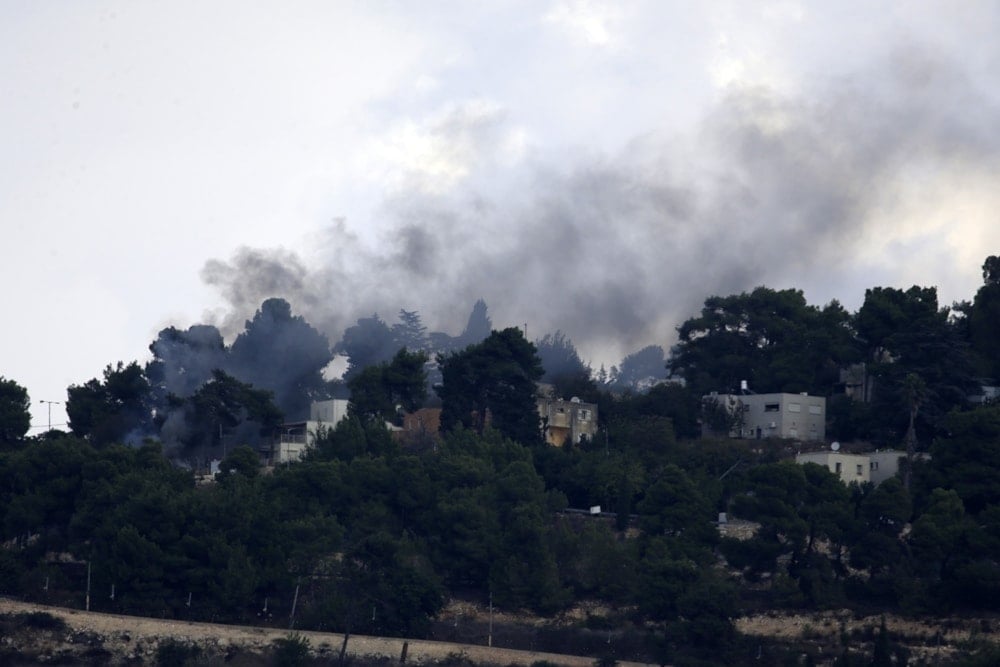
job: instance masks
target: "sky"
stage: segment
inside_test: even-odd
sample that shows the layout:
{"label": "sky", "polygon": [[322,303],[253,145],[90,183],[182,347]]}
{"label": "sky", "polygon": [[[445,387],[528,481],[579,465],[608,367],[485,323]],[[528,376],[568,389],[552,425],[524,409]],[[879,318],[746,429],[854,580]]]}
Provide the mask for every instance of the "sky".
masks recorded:
{"label": "sky", "polygon": [[801,289],[815,306],[835,299],[856,311],[870,286],[937,286],[941,305],[973,298],[986,255],[1000,254],[1000,4],[993,1],[569,1],[439,2],[67,1],[0,0],[0,286],[4,315],[0,333],[0,375],[26,386],[33,402],[33,434],[47,425],[50,400],[53,425],[65,425],[66,388],[99,376],[108,363],[148,360],[148,346],[162,327],[214,323],[231,339],[267,297],[280,296],[334,342],[357,318],[377,313],[391,324],[400,308],[419,311],[427,327],[458,334],[476,298],[485,298],[495,326],[526,326],[531,339],[561,329],[595,368],[651,343],[670,348],[679,325],[710,295],[739,293],[760,286]]}

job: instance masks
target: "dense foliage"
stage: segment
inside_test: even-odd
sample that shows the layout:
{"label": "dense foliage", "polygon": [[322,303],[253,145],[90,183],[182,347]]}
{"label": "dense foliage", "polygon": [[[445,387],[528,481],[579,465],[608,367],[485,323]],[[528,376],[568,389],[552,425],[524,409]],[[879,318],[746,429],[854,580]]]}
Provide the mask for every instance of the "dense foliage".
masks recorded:
{"label": "dense foliage", "polygon": [[[94,609],[180,618],[285,624],[294,626],[386,635],[426,636],[448,597],[459,596],[551,616],[587,599],[614,611],[604,623],[639,629],[646,640],[643,657],[664,662],[751,661],[731,621],[738,613],[756,609],[860,608],[912,613],[996,610],[1000,596],[1000,405],[971,405],[967,397],[997,364],[995,344],[981,333],[994,316],[1000,261],[989,257],[975,302],[941,310],[933,288],[869,289],[860,312],[850,316],[835,302],[821,309],[806,305],[800,291],[759,288],[749,294],[708,298],[700,315],[684,324],[669,367],[688,381],[614,394],[593,380],[563,334],[542,338],[543,354],[514,327],[438,355],[444,433],[421,447],[395,439],[386,424],[425,400],[429,340],[416,314],[404,311],[387,336],[416,345],[414,351],[364,350],[362,330],[344,336],[354,367],[347,385],[355,398],[347,419],[320,433],[306,459],[261,474],[256,451],[240,444],[242,426],[267,430],[281,421],[274,393],[226,372],[231,359],[278,353],[266,334],[318,340],[282,303],[266,303],[230,349],[211,328],[161,331],[151,363],[108,366],[102,379],[70,388],[71,435],[53,432],[26,439],[27,393],[13,381],[0,379],[0,593],[80,606],[90,583]],[[834,413],[831,428],[930,453],[910,460],[906,476],[874,486],[846,486],[823,466],[794,464],[789,441],[699,440],[700,392],[749,379],[759,391],[810,391],[830,396],[842,389],[838,368],[865,361],[873,394]],[[560,449],[542,444],[534,399],[547,359],[553,369],[546,379],[599,406],[601,429],[595,437]],[[155,439],[135,440],[150,421],[161,432],[182,414],[190,447],[198,436],[228,447],[215,480],[203,484]],[[301,381],[284,385],[299,402],[319,391],[316,366],[327,357],[319,346],[283,356]],[[614,374],[636,390],[651,359],[664,360],[660,348],[638,352]],[[720,512],[751,522],[749,535],[725,537],[714,523]],[[478,336],[487,317],[478,303],[465,333]],[[170,405],[167,418],[150,413],[154,405]],[[584,509],[598,505],[605,513],[593,517]]]}

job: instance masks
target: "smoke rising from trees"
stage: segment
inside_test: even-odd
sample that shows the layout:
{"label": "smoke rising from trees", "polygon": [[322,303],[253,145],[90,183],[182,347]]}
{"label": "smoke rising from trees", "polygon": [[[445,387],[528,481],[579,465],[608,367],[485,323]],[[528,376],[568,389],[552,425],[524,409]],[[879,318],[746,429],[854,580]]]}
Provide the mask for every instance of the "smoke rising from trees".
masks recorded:
{"label": "smoke rising from trees", "polygon": [[[921,262],[951,267],[970,234],[989,244],[1000,240],[976,220],[957,220],[945,247],[924,247],[920,240],[941,211],[912,192],[975,183],[998,167],[997,106],[975,89],[953,64],[913,48],[897,52],[889,62],[842,80],[817,82],[810,98],[794,98],[766,88],[732,90],[703,121],[696,143],[690,144],[656,132],[637,136],[619,155],[587,157],[568,170],[535,160],[516,173],[492,155],[507,117],[500,112],[473,114],[457,111],[433,130],[461,141],[470,172],[451,189],[431,188],[417,177],[386,196],[377,244],[361,239],[343,219],[323,230],[315,262],[287,249],[242,248],[232,258],[206,263],[202,278],[220,291],[231,311],[219,325],[227,335],[268,296],[281,296],[333,340],[361,315],[415,309],[430,329],[451,326],[476,298],[485,297],[498,326],[529,324],[533,338],[561,329],[590,361],[612,361],[648,343],[672,345],[675,326],[697,309],[705,294],[738,292],[760,284],[797,284],[815,301],[860,299],[864,286],[892,277],[875,272],[859,275],[856,266],[877,255],[917,282]],[[960,263],[975,266],[975,256]]]}

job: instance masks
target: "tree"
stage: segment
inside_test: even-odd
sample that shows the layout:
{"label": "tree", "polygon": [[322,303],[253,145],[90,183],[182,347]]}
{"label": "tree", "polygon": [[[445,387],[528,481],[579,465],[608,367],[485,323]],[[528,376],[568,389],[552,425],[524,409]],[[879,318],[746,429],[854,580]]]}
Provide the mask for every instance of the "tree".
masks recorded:
{"label": "tree", "polygon": [[908,408],[909,421],[905,439],[907,456],[907,466],[904,473],[904,485],[906,489],[910,490],[912,467],[915,460],[917,439],[915,425],[919,410],[927,395],[926,383],[916,373],[909,373],[904,379],[902,385],[902,396]]}
{"label": "tree", "polygon": [[636,391],[646,389],[651,382],[663,378],[665,374],[664,367],[664,349],[658,345],[650,345],[626,356],[610,378],[610,384],[616,388]]}
{"label": "tree", "polygon": [[946,434],[936,439],[931,449],[932,458],[927,466],[929,475],[929,484],[952,490],[958,494],[970,514],[977,515],[991,505],[1000,505],[1000,406],[992,405],[965,412],[956,412],[949,415],[944,423]]}
{"label": "tree", "polygon": [[336,352],[346,355],[348,359],[348,367],[343,378],[348,381],[367,367],[390,360],[398,349],[392,331],[388,326],[376,313],[370,317],[359,318],[354,326],[349,327],[345,330],[341,340],[335,347]]}
{"label": "tree", "polygon": [[952,409],[964,407],[977,386],[972,377],[972,366],[969,348],[949,318],[949,309],[938,309],[937,289],[914,286],[906,290],[878,287],[867,290],[864,303],[855,318],[859,337],[865,347],[872,375],[875,379],[873,407],[876,413],[887,417],[876,424],[877,431],[868,435],[879,441],[894,444],[903,439],[907,431],[912,404],[909,400],[917,386],[912,381],[909,390],[904,387],[908,375],[917,374],[925,387],[916,393],[921,396],[918,413],[914,414],[914,434],[917,440],[926,439],[938,432],[945,415]]}
{"label": "tree", "polygon": [[912,513],[912,503],[909,494],[900,479],[894,477],[887,480],[864,495],[859,506],[859,522],[856,527],[856,532],[849,547],[851,565],[857,568],[863,568],[869,571],[870,579],[874,579],[897,564],[902,556],[902,544],[899,538]]}
{"label": "tree", "polygon": [[1000,256],[990,256],[985,261],[983,267],[984,284],[978,290],[972,303],[968,307],[968,333],[971,346],[978,358],[979,376],[1000,380],[1000,338],[996,333],[1000,328]]}
{"label": "tree", "polygon": [[700,420],[702,416],[702,397],[679,383],[669,382],[659,384],[653,387],[645,394],[626,394],[609,403],[605,402],[601,407],[602,418],[610,422],[616,419],[635,421],[645,417],[656,417],[669,418],[673,425],[673,430],[679,438],[697,438],[700,434]]}
{"label": "tree", "polygon": [[583,362],[571,340],[558,330],[553,334],[547,334],[541,339],[535,342],[538,355],[545,372],[541,381],[552,383],[561,378],[585,375],[589,377],[589,367]]}
{"label": "tree", "polygon": [[426,349],[428,343],[426,329],[423,325],[419,314],[415,311],[408,311],[402,308],[399,312],[399,322],[390,328],[396,349],[406,348],[410,350],[417,351]]}
{"label": "tree", "polygon": [[348,386],[351,391],[350,411],[364,422],[380,420],[394,422],[398,421],[398,411],[411,412],[420,407],[426,397],[426,373],[424,366],[428,360],[424,352],[408,352],[404,346],[390,361],[367,367],[348,381]]}
{"label": "tree", "polygon": [[135,444],[143,437],[152,433],[152,416],[149,384],[141,367],[134,361],[127,365],[119,361],[114,368],[110,364],[104,369],[103,382],[93,378],[81,386],[73,385],[69,387],[66,407],[70,428],[75,435],[86,438],[97,447],[115,442]]}
{"label": "tree", "polygon": [[282,414],[273,401],[273,396],[270,391],[255,388],[250,384],[242,382],[220,370],[215,370],[212,375],[212,379],[204,384],[191,398],[185,401],[185,413],[187,417],[189,429],[186,445],[207,448],[220,447],[227,444],[257,443],[260,435],[272,433],[282,422]]}
{"label": "tree", "polygon": [[161,403],[169,393],[183,398],[190,396],[205,382],[210,379],[212,371],[227,368],[228,354],[222,335],[216,327],[208,325],[194,325],[183,331],[170,327],[161,330],[149,347],[154,359],[146,364],[145,373]]}
{"label": "tree", "polygon": [[21,441],[30,428],[30,399],[26,389],[13,380],[0,376],[0,442],[7,445]]}
{"label": "tree", "polygon": [[219,476],[223,478],[233,474],[239,474],[249,478],[257,476],[260,466],[260,458],[256,451],[250,447],[245,445],[240,445],[229,451],[226,457],[220,462],[219,469]]}
{"label": "tree", "polygon": [[473,306],[466,325],[463,331],[454,341],[454,346],[460,348],[477,343],[490,336],[492,329],[492,321],[488,314],[488,308],[486,302],[482,299],[478,299]]}
{"label": "tree", "polygon": [[710,557],[709,549],[718,541],[718,534],[712,522],[714,518],[712,508],[703,496],[701,491],[681,469],[674,465],[667,465],[658,478],[645,492],[644,497],[637,507],[640,517],[640,527],[646,536],[665,536],[674,544],[674,554],[681,554],[699,562],[707,562]]}
{"label": "tree", "polygon": [[505,436],[523,444],[535,444],[542,437],[536,403],[536,384],[544,372],[534,347],[518,328],[508,328],[500,332],[495,331],[480,343],[468,346],[464,351],[438,356],[443,382],[436,390],[443,401],[441,420],[443,430],[449,430],[459,425],[474,429],[481,434],[489,424]]}
{"label": "tree", "polygon": [[308,415],[311,400],[325,396],[326,384],[322,373],[333,357],[328,339],[305,321],[301,316],[293,316],[290,305],[282,299],[273,298],[264,301],[252,320],[246,322],[244,330],[231,345],[227,372],[242,381],[272,392],[277,406],[292,419]]}
{"label": "tree", "polygon": [[928,507],[924,512],[913,524],[909,540],[915,560],[923,571],[933,580],[939,582],[947,580],[951,575],[965,536],[973,527],[966,515],[964,506],[960,497],[954,490],[933,489]]}
{"label": "tree", "polygon": [[859,359],[849,316],[837,301],[833,301],[822,309],[807,304],[801,290],[775,290],[761,286],[748,293],[724,297],[712,296],[705,300],[700,316],[687,320],[678,328],[679,342],[672,350],[668,367],[671,373],[682,375],[691,389],[701,396],[713,391],[735,393],[744,379],[756,392],[803,392],[827,395],[838,380],[840,367]]}

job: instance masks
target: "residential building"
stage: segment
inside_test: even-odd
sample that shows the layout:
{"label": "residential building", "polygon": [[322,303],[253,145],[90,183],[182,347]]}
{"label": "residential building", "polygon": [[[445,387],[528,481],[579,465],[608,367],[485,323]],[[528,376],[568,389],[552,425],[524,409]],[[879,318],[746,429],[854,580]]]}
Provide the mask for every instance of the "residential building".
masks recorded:
{"label": "residential building", "polygon": [[870,374],[866,363],[860,362],[841,369],[839,373],[839,380],[844,389],[844,394],[854,401],[865,403],[871,403],[874,390],[874,377]]}
{"label": "residential building", "polygon": [[992,384],[995,381],[988,379],[979,379],[978,382],[979,387],[976,393],[967,397],[970,403],[978,405],[994,404],[1000,402],[1000,386]]}
{"label": "residential building", "polygon": [[402,429],[404,433],[418,435],[437,436],[440,430],[440,425],[442,408],[420,408],[414,412],[404,414]]}
{"label": "residential building", "polygon": [[826,467],[846,484],[855,483],[861,484],[870,481],[870,460],[866,455],[851,454],[834,451],[822,451],[818,452],[801,453],[796,455],[796,464],[814,463]]}
{"label": "residential building", "polygon": [[[878,450],[864,454],[869,458],[869,474],[870,480],[873,484],[877,485],[888,479],[897,475],[900,470],[900,461],[906,457],[906,451],[890,450]],[[918,459],[930,458],[928,454],[917,454]]]}
{"label": "residential building", "polygon": [[546,442],[555,446],[579,443],[583,436],[593,439],[597,435],[598,425],[598,405],[591,403],[585,403],[575,396],[568,400],[553,397],[551,385],[540,384],[536,403]]}
{"label": "residential building", "polygon": [[261,447],[261,453],[266,465],[273,465],[300,460],[305,451],[314,445],[317,435],[325,428],[332,428],[347,415],[349,401],[345,399],[331,399],[322,401],[316,401],[311,404],[309,419],[305,421],[284,423],[271,441]]}
{"label": "residential building", "polygon": [[702,397],[707,409],[721,409],[727,430],[720,430],[716,421],[707,418],[703,418],[702,429],[703,437],[726,435],[730,437],[758,439],[770,437],[796,439],[807,441],[823,441],[825,437],[826,399],[822,397],[789,393],[757,394],[713,394]]}
{"label": "residential building", "polygon": [[828,450],[815,452],[799,453],[796,457],[796,464],[815,463],[826,467],[846,484],[869,482],[877,485],[898,474],[900,467],[900,462],[906,455],[904,451],[890,450],[878,451],[856,454],[850,454],[838,451]]}

